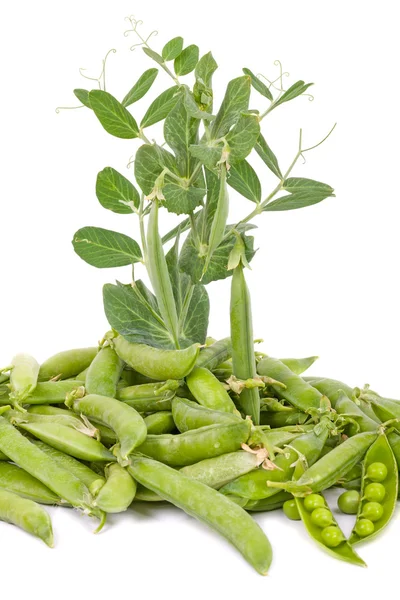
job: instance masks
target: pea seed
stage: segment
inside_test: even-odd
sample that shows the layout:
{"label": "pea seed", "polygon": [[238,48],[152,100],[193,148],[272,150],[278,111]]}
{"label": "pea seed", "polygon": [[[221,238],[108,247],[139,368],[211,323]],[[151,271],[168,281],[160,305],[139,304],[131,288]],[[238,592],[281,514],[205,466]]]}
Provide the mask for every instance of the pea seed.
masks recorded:
{"label": "pea seed", "polygon": [[385,480],[387,476],[388,472],[386,465],[380,462],[373,462],[368,468],[366,474],[367,478],[374,482],[381,482]]}
{"label": "pea seed", "polygon": [[321,537],[326,546],[330,548],[335,548],[341,544],[344,540],[343,536],[340,530],[337,526],[328,526],[323,529],[321,533]]}
{"label": "pea seed", "polygon": [[311,495],[306,496],[304,500],[304,506],[305,508],[308,512],[312,512],[317,508],[325,507],[325,503],[323,498],[321,495],[317,494],[309,494]]}
{"label": "pea seed", "polygon": [[370,535],[374,532],[375,527],[372,521],[368,519],[363,518],[359,520],[358,521],[355,526],[355,531],[359,537],[364,538],[362,537],[366,537]]}
{"label": "pea seed", "polygon": [[314,525],[325,528],[331,525],[333,521],[332,514],[329,509],[323,508],[316,508],[311,515],[311,520]]}
{"label": "pea seed", "polygon": [[291,520],[301,520],[301,519],[297,506],[295,499],[291,499],[286,501],[283,505],[283,511],[287,518]]}
{"label": "pea seed", "polygon": [[385,487],[380,483],[370,483],[365,487],[364,494],[366,500],[373,502],[382,502],[385,497],[386,493]]}
{"label": "pea seed", "polygon": [[382,505],[377,502],[368,502],[363,506],[362,517],[363,517],[373,522],[379,521],[383,515],[383,509]]}

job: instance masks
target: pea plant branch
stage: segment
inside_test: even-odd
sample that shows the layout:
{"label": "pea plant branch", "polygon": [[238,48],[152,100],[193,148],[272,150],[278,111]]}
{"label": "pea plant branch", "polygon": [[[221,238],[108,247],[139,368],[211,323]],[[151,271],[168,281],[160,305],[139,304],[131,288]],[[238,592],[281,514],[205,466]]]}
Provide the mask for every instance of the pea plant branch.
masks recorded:
{"label": "pea plant branch", "polygon": [[[253,381],[256,376],[254,357],[250,297],[244,273],[254,255],[253,220],[262,213],[298,209],[312,205],[334,195],[332,187],[319,181],[291,175],[300,157],[324,141],[307,148],[303,147],[301,131],[298,150],[290,166],[283,172],[275,155],[261,131],[261,124],[275,109],[303,95],[312,84],[297,80],[285,91],[281,63],[279,77],[266,83],[248,68],[228,83],[221,105],[214,108],[213,78],[218,66],[211,52],[202,55],[195,44],[185,45],[182,37],[172,38],[158,54],[148,43],[158,32],[146,36],[141,33],[142,22],[129,16],[130,28],[124,35],[136,35],[138,40],[130,49],[140,48],[156,64],[141,74],[123,98],[119,101],[106,87],[105,71],[107,54],[99,78],[84,77],[97,83],[96,89],[75,89],[74,94],[95,117],[109,134],[122,139],[137,139],[142,142],[128,165],[133,165],[135,183],[108,165],[97,175],[96,195],[103,207],[121,215],[135,214],[139,219],[140,243],[124,234],[96,227],[85,226],[73,236],[73,247],[81,259],[98,268],[132,266],[132,281],[127,283],[105,284],[103,293],[105,313],[112,329],[128,341],[165,349],[183,349],[206,341],[210,307],[206,284],[233,276],[231,295],[231,334],[233,346],[234,377],[242,381]],[[161,69],[174,83],[152,100],[138,124],[135,103],[149,93]],[[263,164],[279,181],[273,189],[262,201],[262,188],[259,176],[247,158],[257,153]],[[243,410],[252,417],[254,424],[259,422],[259,393],[257,385],[247,384],[241,394]],[[230,188],[255,207],[236,224],[229,224]],[[185,218],[161,238],[159,223],[164,210]],[[138,278],[133,267],[141,262],[147,270],[152,291]],[[151,127],[162,122],[164,140],[152,141]],[[249,109],[250,97],[253,107],[259,98],[264,106],[261,110]],[[170,242],[172,246],[166,253],[163,246]]]}

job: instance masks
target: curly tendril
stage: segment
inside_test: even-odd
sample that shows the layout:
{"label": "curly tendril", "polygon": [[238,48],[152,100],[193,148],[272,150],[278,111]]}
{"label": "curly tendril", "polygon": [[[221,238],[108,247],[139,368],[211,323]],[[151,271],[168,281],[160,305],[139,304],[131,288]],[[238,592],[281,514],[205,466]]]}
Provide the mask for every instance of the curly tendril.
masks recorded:
{"label": "curly tendril", "polygon": [[152,37],[156,37],[158,34],[158,30],[153,30],[145,39],[139,32],[137,28],[143,25],[143,21],[137,19],[132,15],[129,16],[124,19],[131,24],[132,29],[126,30],[123,35],[126,37],[132,33],[136,34],[140,40],[140,42],[133,44],[130,48],[131,51],[135,51],[136,47],[144,46],[149,47],[149,41]]}

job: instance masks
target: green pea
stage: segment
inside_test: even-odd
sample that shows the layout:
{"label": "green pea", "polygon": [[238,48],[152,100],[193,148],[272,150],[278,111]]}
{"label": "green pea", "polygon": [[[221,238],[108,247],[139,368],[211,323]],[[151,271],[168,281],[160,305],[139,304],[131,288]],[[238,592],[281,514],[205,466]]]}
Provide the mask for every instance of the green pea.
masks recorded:
{"label": "green pea", "polygon": [[290,499],[286,501],[285,501],[283,505],[283,511],[287,518],[291,520],[301,520],[300,514],[295,500],[294,499]]}
{"label": "green pea", "polygon": [[379,521],[383,515],[383,506],[377,502],[367,502],[363,507],[362,513],[362,517],[369,520],[373,522]]}
{"label": "green pea", "polygon": [[328,526],[323,529],[321,533],[321,537],[325,545],[330,548],[335,548],[341,544],[344,540],[343,534],[337,526]]}
{"label": "green pea", "polygon": [[316,508],[311,514],[311,520],[313,524],[319,527],[324,528],[329,526],[332,524],[333,520],[332,514],[330,510],[320,507],[322,508]]}
{"label": "green pea", "polygon": [[317,508],[325,507],[325,503],[324,499],[321,495],[317,494],[310,494],[304,498],[304,505],[305,509],[309,512],[312,512]]}
{"label": "green pea", "polygon": [[382,502],[385,497],[386,493],[385,487],[380,483],[370,483],[365,487],[364,494],[365,499],[371,502]]}
{"label": "green pea", "polygon": [[359,537],[363,538],[371,535],[374,531],[375,527],[372,521],[368,519],[363,518],[359,520],[358,521],[355,526],[355,531]]}
{"label": "green pea", "polygon": [[357,514],[360,501],[360,493],[356,490],[351,490],[345,492],[339,496],[338,501],[338,506],[341,511],[346,514]]}
{"label": "green pea", "polygon": [[367,470],[366,475],[367,478],[374,482],[381,482],[385,480],[387,476],[388,472],[386,465],[380,462],[375,462],[370,464]]}

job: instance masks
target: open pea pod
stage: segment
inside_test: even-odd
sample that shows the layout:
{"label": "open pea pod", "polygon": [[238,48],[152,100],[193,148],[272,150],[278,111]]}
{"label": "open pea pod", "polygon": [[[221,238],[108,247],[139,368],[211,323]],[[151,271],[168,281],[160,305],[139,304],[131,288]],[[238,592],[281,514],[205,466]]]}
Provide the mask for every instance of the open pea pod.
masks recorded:
{"label": "open pea pod", "polygon": [[369,540],[375,537],[388,525],[395,511],[398,494],[398,467],[391,447],[385,434],[383,431],[370,447],[363,462],[361,499],[355,525],[349,539],[350,544],[354,544]]}
{"label": "open pea pod", "polygon": [[[323,533],[324,529],[314,524],[311,518],[312,512],[308,511],[305,506],[305,498],[296,498],[296,502],[302,522],[303,522],[307,531],[314,541],[325,551],[335,558],[361,566],[366,566],[365,562],[359,557],[343,534],[342,535],[342,539],[336,547],[329,547],[324,540]],[[323,505],[321,501],[321,507],[325,507],[326,510],[330,510],[328,505],[322,494],[318,495],[323,499]],[[335,527],[340,531],[339,527],[332,513],[332,520],[331,527]]]}

